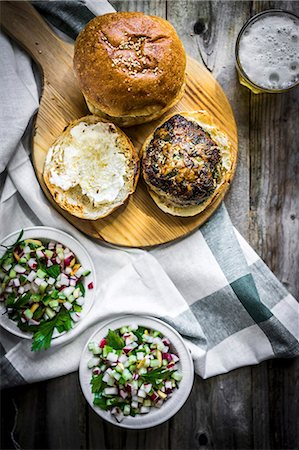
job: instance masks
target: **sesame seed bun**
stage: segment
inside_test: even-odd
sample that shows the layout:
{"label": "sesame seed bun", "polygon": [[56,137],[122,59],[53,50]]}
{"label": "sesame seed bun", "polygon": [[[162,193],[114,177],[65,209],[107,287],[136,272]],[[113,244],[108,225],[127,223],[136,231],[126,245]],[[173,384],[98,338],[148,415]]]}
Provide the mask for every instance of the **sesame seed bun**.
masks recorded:
{"label": "sesame seed bun", "polygon": [[184,48],[174,29],[170,23],[163,19],[155,16],[150,16],[137,12],[121,12],[102,15],[91,20],[79,35],[75,43],[74,68],[79,84],[91,112],[122,126],[129,126],[147,122],[158,118],[181,98],[184,90],[186,59]]}

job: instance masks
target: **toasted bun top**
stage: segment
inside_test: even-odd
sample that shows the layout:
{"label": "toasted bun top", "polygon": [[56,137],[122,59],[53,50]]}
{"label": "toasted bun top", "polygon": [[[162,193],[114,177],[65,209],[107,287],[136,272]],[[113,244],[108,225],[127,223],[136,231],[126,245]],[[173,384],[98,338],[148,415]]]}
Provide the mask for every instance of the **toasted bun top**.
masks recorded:
{"label": "toasted bun top", "polygon": [[171,24],[164,19],[154,16],[150,16],[137,12],[121,12],[102,15],[91,20],[78,36],[75,46],[74,67],[80,87],[88,101],[105,113],[116,117],[126,115],[130,116],[148,115],[162,109],[175,99],[182,88],[184,81],[186,61],[186,55],[182,44]]}

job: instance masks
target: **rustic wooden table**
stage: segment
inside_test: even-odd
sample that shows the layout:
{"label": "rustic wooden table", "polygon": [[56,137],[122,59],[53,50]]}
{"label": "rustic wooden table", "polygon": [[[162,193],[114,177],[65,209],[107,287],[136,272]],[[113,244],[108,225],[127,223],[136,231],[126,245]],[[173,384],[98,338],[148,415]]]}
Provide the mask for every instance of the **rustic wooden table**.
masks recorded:
{"label": "rustic wooden table", "polygon": [[[146,431],[125,431],[103,422],[87,405],[80,390],[77,373],[46,382],[7,391],[2,394],[2,448],[43,449],[209,449],[293,449],[298,448],[298,360],[273,360],[256,366],[238,369],[228,374],[205,380],[196,377],[191,396],[181,411],[167,423]],[[267,8],[281,8],[299,13],[299,2],[263,1],[216,1],[158,0],[148,1],[112,1],[117,10],[136,10],[165,17],[175,26],[189,54],[204,64],[214,75],[225,90],[234,110],[239,132],[240,155],[236,178],[226,201],[233,223],[248,240],[293,295],[299,295],[298,259],[299,213],[298,197],[299,130],[299,88],[282,95],[255,95],[238,83],[234,65],[234,46],[238,32],[245,21],[254,14]]]}

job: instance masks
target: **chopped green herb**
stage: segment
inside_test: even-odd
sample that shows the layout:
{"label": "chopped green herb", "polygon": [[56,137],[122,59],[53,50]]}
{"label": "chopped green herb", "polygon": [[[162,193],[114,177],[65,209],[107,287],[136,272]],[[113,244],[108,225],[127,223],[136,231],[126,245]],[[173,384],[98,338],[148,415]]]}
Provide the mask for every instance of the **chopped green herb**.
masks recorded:
{"label": "chopped green herb", "polygon": [[106,340],[108,345],[114,349],[116,350],[120,350],[124,347],[125,343],[123,338],[120,337],[119,333],[109,329],[108,334]]}

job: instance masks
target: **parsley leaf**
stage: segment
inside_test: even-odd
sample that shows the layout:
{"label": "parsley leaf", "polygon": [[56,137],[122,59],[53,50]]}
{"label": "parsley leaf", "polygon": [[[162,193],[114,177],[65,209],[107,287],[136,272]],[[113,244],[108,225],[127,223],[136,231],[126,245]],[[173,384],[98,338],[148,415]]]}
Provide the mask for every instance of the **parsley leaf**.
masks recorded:
{"label": "parsley leaf", "polygon": [[108,410],[108,407],[106,403],[106,399],[101,396],[101,394],[95,394],[94,397],[93,404],[99,407],[104,410]]}
{"label": "parsley leaf", "polygon": [[33,341],[31,349],[32,351],[36,351],[45,350],[49,348],[51,344],[52,337],[55,327],[59,332],[68,331],[72,328],[72,320],[69,311],[65,310],[60,310],[54,318],[50,320],[46,321],[40,325],[38,331],[35,332],[33,336]]}
{"label": "parsley leaf", "polygon": [[105,383],[104,385],[102,378],[103,380],[103,374],[100,375],[94,376],[93,376],[90,383],[92,386],[92,393],[97,393],[102,391],[103,390],[102,387],[104,387]]}
{"label": "parsley leaf", "polygon": [[120,335],[116,332],[110,329],[109,328],[108,334],[106,338],[106,344],[116,350],[121,350],[125,345],[124,339],[120,337]]}
{"label": "parsley leaf", "polygon": [[142,339],[145,329],[145,327],[141,327],[139,326],[137,330],[134,331],[135,336],[136,335],[138,339],[138,343],[143,343],[143,339]]}

